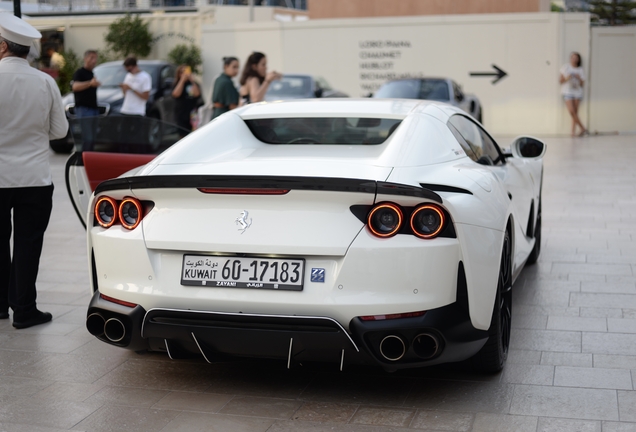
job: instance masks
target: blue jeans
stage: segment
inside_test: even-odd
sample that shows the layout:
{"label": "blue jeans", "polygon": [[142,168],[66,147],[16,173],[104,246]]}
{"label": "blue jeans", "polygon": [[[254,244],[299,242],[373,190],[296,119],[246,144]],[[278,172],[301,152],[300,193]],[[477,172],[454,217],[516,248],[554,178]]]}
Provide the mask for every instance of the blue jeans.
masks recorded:
{"label": "blue jeans", "polygon": [[[92,151],[94,146],[95,137],[97,133],[97,129],[99,117],[99,109],[90,107],[76,106],[75,109],[75,114],[77,118],[80,118],[81,135],[82,151]],[[77,138],[75,141],[78,142]]]}

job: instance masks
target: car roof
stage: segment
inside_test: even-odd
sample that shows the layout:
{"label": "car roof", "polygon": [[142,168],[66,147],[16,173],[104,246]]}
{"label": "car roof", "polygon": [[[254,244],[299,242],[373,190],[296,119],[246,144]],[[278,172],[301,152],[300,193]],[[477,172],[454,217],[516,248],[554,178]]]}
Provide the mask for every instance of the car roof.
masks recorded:
{"label": "car roof", "polygon": [[446,108],[450,106],[440,102],[424,100],[408,99],[336,98],[327,99],[309,99],[254,103],[233,111],[244,120],[279,117],[371,117],[403,119],[413,112],[427,113],[431,111],[440,112],[436,108]]}
{"label": "car roof", "polygon": [[445,77],[440,77],[429,76],[425,77],[418,77],[404,78],[394,79],[386,81],[386,83],[393,82],[406,81],[421,80],[419,81],[426,80],[434,80],[453,81],[449,78]]}
{"label": "car roof", "polygon": [[[138,65],[170,65],[171,63],[167,61],[163,60],[139,60],[137,61]],[[122,66],[124,61],[125,60],[115,60],[117,61],[113,61],[101,63],[97,66],[108,66],[115,65]]]}
{"label": "car roof", "polygon": [[293,77],[300,78],[313,78],[313,75],[308,74],[296,73],[285,73],[284,75],[283,73],[283,78]]}

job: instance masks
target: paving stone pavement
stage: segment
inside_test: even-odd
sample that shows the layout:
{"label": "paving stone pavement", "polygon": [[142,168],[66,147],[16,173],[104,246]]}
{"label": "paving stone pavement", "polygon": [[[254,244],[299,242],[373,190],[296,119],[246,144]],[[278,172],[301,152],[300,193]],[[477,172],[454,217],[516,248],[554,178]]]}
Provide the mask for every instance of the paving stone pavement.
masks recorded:
{"label": "paving stone pavement", "polygon": [[106,345],[90,336],[83,325],[89,297],[85,234],[67,198],[63,175],[66,156],[51,154],[55,182],[54,211],[46,237],[38,283],[40,307],[53,313],[53,322],[25,330],[14,330],[9,320],[0,320],[0,431],[14,432],[95,431],[314,431],[445,431],[636,432],[636,168],[636,135],[576,138],[548,138],[543,193],[543,248],[539,263],[525,269],[514,285],[512,349],[503,373],[492,375],[475,375],[454,367],[440,367],[388,374],[373,368],[352,368],[341,373],[328,366],[286,370],[284,363],[249,361],[208,365],[202,361],[172,361],[160,354],[140,355]]}

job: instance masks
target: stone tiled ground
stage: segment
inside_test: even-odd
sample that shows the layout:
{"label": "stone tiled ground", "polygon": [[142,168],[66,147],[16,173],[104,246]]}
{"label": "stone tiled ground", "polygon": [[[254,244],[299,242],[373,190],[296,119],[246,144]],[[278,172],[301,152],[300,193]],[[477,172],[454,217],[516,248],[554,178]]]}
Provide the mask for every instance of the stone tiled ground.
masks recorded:
{"label": "stone tiled ground", "polygon": [[386,374],[373,368],[336,372],[334,367],[297,368],[287,372],[283,363],[244,362],[209,365],[201,361],[171,361],[159,354],[139,355],[105,345],[91,337],[84,328],[88,292],[84,233],[66,197],[63,178],[64,156],[51,155],[56,183],[54,214],[47,235],[39,282],[39,304],[54,315],[53,323],[26,330],[15,331],[8,321],[0,321],[0,431],[51,432],[65,430],[106,431],[352,431],[357,432],[422,430],[451,431],[636,432],[636,168],[636,136],[606,136],[581,139],[546,139],[549,147],[546,163],[543,202],[544,244],[539,264],[525,269],[514,287],[512,350],[504,372],[490,376],[474,375],[452,367]]}

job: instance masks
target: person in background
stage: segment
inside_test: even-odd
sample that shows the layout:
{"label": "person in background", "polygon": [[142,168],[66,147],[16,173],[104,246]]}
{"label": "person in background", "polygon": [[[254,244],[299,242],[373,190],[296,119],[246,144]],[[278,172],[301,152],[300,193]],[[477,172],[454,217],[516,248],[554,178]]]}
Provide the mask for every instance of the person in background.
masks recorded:
{"label": "person in background", "polygon": [[123,66],[127,72],[123,82],[120,87],[124,93],[124,100],[120,113],[128,115],[132,115],[145,116],[146,112],[146,103],[149,98],[150,92],[152,88],[152,80],[150,75],[146,72],[140,69],[138,65],[136,57],[129,57],[124,60]]}
{"label": "person in background", "polygon": [[282,78],[281,74],[274,71],[267,73],[267,58],[263,53],[257,52],[253,52],[248,58],[241,75],[240,82],[241,87],[239,91],[240,105],[244,105],[257,102],[263,101],[270,84],[273,81]]}
{"label": "person in background", "polygon": [[576,137],[576,127],[580,127],[580,132],[577,136],[582,136],[588,133],[585,127],[580,120],[578,114],[578,110],[584,93],[583,89],[585,81],[585,74],[581,64],[581,58],[580,54],[576,52],[572,52],[570,56],[570,61],[561,68],[559,81],[561,85],[561,92],[572,121],[571,135]]}
{"label": "person in background", "polygon": [[179,132],[182,137],[188,134],[184,131],[192,132],[191,115],[192,111],[197,108],[197,102],[200,96],[200,87],[194,80],[192,76],[192,70],[190,66],[182,65],[177,68],[173,87],[172,91],[172,95],[175,100],[174,110],[175,122],[180,128]]}
{"label": "person in background", "polygon": [[47,49],[47,54],[49,57],[49,66],[50,68],[58,71],[63,68],[65,64],[65,60],[63,56],[59,53],[57,51],[55,47],[52,46]]}
{"label": "person in background", "polygon": [[[49,140],[63,138],[67,133],[68,125],[59,89],[52,77],[30,66],[26,59],[33,41],[41,38],[41,34],[31,25],[9,13],[0,13],[0,319],[9,319],[9,306],[13,311],[13,327],[21,329],[49,322],[53,318],[50,313],[38,310],[36,300],[37,296],[36,283],[45,232],[49,222],[53,201],[53,187],[49,161]],[[10,243],[13,231],[13,248]]]}
{"label": "person in background", "polygon": [[123,82],[120,87],[124,93],[124,99],[120,113],[125,117],[122,122],[122,135],[120,139],[120,151],[125,152],[140,152],[142,147],[146,147],[150,144],[148,141],[148,126],[150,126],[146,120],[140,118],[146,116],[146,105],[149,98],[152,87],[152,80],[150,75],[139,68],[136,57],[129,57],[124,60],[123,66],[127,72]]}
{"label": "person in background", "polygon": [[215,80],[212,98],[213,108],[212,118],[215,118],[224,113],[237,107],[239,100],[239,95],[233,83],[232,79],[238,75],[239,71],[239,60],[235,57],[223,57],[223,71]]}
{"label": "person in background", "polygon": [[93,148],[99,113],[97,101],[97,88],[102,84],[94,77],[93,70],[97,63],[97,51],[93,50],[87,50],[84,55],[83,66],[74,73],[72,83],[72,90],[74,94],[75,104],[75,113],[76,117],[82,119],[80,122],[82,133],[82,151],[92,151]]}

